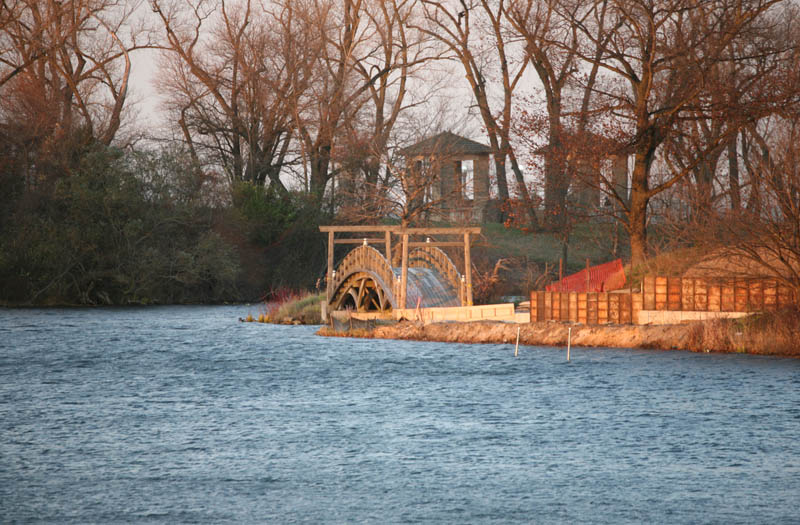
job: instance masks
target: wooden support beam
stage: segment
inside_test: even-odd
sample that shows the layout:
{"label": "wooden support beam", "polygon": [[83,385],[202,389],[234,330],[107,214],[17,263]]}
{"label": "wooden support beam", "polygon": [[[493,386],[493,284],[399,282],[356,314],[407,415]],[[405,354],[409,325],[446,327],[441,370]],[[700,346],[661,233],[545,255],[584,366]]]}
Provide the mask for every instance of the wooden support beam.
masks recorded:
{"label": "wooden support beam", "polygon": [[[365,238],[348,238],[344,239],[336,239],[333,244],[363,244]],[[367,244],[377,244],[384,243],[386,239],[380,238],[366,238]]]}
{"label": "wooden support beam", "polygon": [[413,242],[409,242],[409,248],[422,247],[459,247],[463,246],[463,241],[437,241],[425,242],[415,241]]}
{"label": "wooden support beam", "polygon": [[402,235],[402,248],[401,273],[400,306],[403,309],[407,308],[406,302],[407,294],[408,261],[408,234],[406,233]]}
{"label": "wooden support beam", "polygon": [[372,226],[366,225],[355,225],[353,226],[320,226],[319,230],[324,233],[331,232],[344,233],[390,232],[400,235],[404,234],[415,235],[459,235],[467,233],[474,234],[480,234],[482,228],[478,227],[453,227],[411,228],[404,228],[398,225],[386,226],[388,225],[376,225]]}
{"label": "wooden support beam", "polygon": [[334,232],[329,230],[328,235],[327,269],[326,290],[326,299],[327,303],[330,303],[332,291],[333,270],[334,256]]}
{"label": "wooden support beam", "polygon": [[392,264],[391,243],[391,232],[386,230],[384,239],[385,245],[385,256],[388,261],[390,268]]}
{"label": "wooden support beam", "polygon": [[464,232],[464,245],[465,263],[466,289],[466,294],[467,306],[473,306],[472,278],[471,273],[471,265],[470,242],[470,232]]}

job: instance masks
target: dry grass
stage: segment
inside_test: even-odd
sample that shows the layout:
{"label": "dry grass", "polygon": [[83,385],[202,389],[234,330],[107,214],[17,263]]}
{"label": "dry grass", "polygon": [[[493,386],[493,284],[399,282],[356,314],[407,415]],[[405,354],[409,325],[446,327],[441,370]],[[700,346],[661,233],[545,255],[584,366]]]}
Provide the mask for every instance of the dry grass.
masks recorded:
{"label": "dry grass", "polygon": [[267,313],[268,322],[281,323],[298,321],[303,324],[322,324],[321,311],[321,303],[325,298],[324,294],[308,293],[298,295],[282,303],[278,307]]}
{"label": "dry grass", "polygon": [[324,294],[318,294],[310,292],[293,292],[284,296],[278,301],[264,304],[260,313],[256,316],[249,314],[244,318],[239,319],[243,322],[253,322],[283,324],[322,324],[321,311],[321,302],[325,298]]}
{"label": "dry grass", "polygon": [[693,328],[689,341],[689,349],[695,351],[729,352],[768,355],[774,355],[800,357],[800,310],[784,310],[779,312],[755,314],[744,318],[732,320],[716,320],[696,324]]}

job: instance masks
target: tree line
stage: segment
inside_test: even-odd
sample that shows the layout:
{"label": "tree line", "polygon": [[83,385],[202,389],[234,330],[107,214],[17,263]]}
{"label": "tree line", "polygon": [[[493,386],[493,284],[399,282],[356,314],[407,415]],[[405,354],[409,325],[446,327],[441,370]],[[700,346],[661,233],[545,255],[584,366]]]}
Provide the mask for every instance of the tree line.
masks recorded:
{"label": "tree line", "polygon": [[[238,0],[153,0],[137,3],[108,0],[2,0],[0,15],[0,180],[7,196],[0,210],[0,270],[6,300],[22,302],[165,302],[233,299],[281,285],[309,287],[318,276],[323,251],[313,233],[320,221],[367,222],[388,218],[415,225],[427,219],[431,202],[421,197],[438,176],[437,170],[415,168],[404,158],[403,148],[441,130],[469,130],[492,150],[493,192],[509,225],[567,236],[572,223],[602,215],[622,227],[633,265],[647,260],[654,234],[711,250],[734,246],[800,284],[800,175],[796,164],[800,118],[800,9],[795,0]],[[161,125],[156,130],[137,123],[138,106],[130,87],[134,64],[157,59],[155,86]],[[589,206],[576,197],[586,187],[603,196]],[[613,161],[626,167],[624,184],[614,177]]]}

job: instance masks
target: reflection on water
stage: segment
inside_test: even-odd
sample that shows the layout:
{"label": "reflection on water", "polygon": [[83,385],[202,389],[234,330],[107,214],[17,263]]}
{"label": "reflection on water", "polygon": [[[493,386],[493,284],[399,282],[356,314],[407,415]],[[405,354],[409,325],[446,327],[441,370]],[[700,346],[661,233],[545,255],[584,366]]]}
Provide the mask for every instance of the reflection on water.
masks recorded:
{"label": "reflection on water", "polygon": [[251,310],[246,307],[161,307],[140,309],[10,310],[0,311],[0,522],[30,521],[65,522],[351,522],[732,523],[797,523],[800,475],[800,361],[736,355],[574,348],[568,364],[562,349],[523,347],[515,360],[512,345],[471,345],[318,338],[313,327],[287,327],[235,322]]}

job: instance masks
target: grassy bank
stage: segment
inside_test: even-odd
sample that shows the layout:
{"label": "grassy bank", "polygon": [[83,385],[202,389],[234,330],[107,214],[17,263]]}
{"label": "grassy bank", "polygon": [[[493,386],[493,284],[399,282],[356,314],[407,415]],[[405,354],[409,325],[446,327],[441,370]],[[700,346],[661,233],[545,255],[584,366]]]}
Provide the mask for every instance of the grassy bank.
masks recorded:
{"label": "grassy bank", "polygon": [[280,324],[302,324],[313,325],[322,324],[321,309],[321,303],[325,298],[325,294],[319,294],[311,292],[295,292],[284,296],[280,300],[262,305],[260,310],[256,315],[251,314],[240,320],[246,322],[256,322]]}

